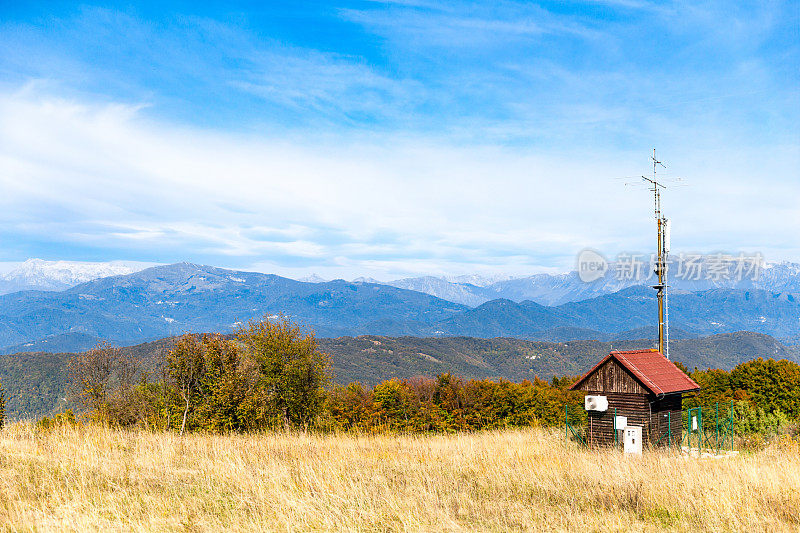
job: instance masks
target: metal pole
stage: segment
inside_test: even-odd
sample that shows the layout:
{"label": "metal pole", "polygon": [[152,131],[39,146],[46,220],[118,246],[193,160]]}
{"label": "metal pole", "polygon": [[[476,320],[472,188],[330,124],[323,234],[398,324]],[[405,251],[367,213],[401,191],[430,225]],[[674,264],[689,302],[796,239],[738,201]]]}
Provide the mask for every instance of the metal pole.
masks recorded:
{"label": "metal pole", "polygon": [[733,407],[734,403],[732,400],[729,412],[730,436],[730,443],[729,447],[732,452],[733,429]]}
{"label": "metal pole", "polygon": [[617,416],[617,409],[615,406],[614,411],[614,417],[612,422],[613,424],[613,441],[615,445],[616,445],[618,441],[617,434],[616,424]]}
{"label": "metal pole", "polygon": [[702,451],[702,447],[704,434],[702,422],[702,407],[698,407],[698,434],[699,438],[698,451],[698,457],[701,456]]}
{"label": "metal pole", "polygon": [[716,452],[718,455],[719,451],[719,402],[717,402],[716,405],[716,415],[715,413],[716,419]]}
{"label": "metal pole", "polygon": [[566,445],[567,447],[569,438],[568,437],[568,432],[569,428],[568,425],[569,424],[568,419],[568,404],[565,404],[565,447]]}
{"label": "metal pole", "polygon": [[690,454],[691,452],[691,430],[692,432],[691,423],[691,409],[690,407],[687,411],[687,444],[689,451]]}

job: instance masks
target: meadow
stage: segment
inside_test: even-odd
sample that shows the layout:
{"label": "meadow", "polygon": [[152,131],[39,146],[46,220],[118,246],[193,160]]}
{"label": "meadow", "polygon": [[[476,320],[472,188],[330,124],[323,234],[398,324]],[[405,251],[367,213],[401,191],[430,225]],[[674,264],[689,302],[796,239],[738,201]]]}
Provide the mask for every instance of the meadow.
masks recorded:
{"label": "meadow", "polygon": [[585,450],[566,444],[560,430],[535,428],[447,434],[373,435],[268,432],[252,434],[185,434],[113,429],[95,425],[59,426],[44,430],[20,421],[0,430],[0,528],[15,531],[456,531],[689,531],[795,531],[800,529],[800,455],[797,441],[786,439],[763,450],[723,459],[690,459],[665,451],[645,453],[643,457],[627,457],[614,450]]}

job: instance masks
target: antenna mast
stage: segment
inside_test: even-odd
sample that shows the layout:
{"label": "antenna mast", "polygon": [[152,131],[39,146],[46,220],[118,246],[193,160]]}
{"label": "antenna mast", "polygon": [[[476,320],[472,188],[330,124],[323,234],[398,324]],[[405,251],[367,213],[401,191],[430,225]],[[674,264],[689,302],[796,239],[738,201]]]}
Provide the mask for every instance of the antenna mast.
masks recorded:
{"label": "antenna mast", "polygon": [[657,181],[657,169],[659,165],[666,169],[665,165],[657,159],[655,147],[652,154],[653,169],[653,178],[642,176],[643,180],[649,183],[654,194],[655,216],[657,223],[657,257],[654,271],[657,276],[658,283],[652,287],[657,290],[658,312],[658,349],[669,360],[668,316],[667,307],[667,256],[669,252],[669,220],[661,213],[661,204],[660,191],[666,187]]}

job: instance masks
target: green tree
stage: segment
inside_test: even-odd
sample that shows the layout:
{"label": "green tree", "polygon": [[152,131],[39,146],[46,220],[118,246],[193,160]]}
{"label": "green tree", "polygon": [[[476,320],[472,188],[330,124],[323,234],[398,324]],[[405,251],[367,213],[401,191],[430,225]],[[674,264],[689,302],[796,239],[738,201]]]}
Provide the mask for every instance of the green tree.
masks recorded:
{"label": "green tree", "polygon": [[320,351],[313,334],[307,334],[284,318],[273,321],[267,319],[250,323],[238,331],[238,339],[257,368],[259,374],[256,389],[247,399],[244,409],[248,411],[247,416],[261,424],[306,427],[316,419],[324,406],[325,396],[324,387],[330,380],[330,359],[328,355]]}
{"label": "green tree", "polygon": [[376,385],[373,389],[373,399],[375,407],[375,411],[380,423],[391,429],[404,430],[413,429],[413,422],[417,411],[416,406],[418,398],[405,381],[394,378]]}
{"label": "green tree", "polygon": [[800,365],[787,360],[776,360],[759,358],[736,366],[730,373],[731,388],[735,391],[745,391],[755,405],[763,409],[767,412],[781,411],[793,419],[800,419]]}

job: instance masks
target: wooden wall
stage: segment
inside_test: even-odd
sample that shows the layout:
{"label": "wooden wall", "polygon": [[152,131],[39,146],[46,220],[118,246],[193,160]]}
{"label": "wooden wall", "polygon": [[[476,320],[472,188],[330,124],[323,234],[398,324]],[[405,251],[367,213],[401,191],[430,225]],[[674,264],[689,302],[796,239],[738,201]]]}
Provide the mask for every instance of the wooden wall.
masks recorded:
{"label": "wooden wall", "polygon": [[648,394],[635,394],[593,391],[592,394],[601,394],[608,398],[609,408],[606,412],[589,411],[587,422],[587,443],[591,446],[613,444],[614,440],[613,428],[615,412],[617,416],[626,416],[628,425],[643,426],[643,439],[647,443],[650,414]]}
{"label": "wooden wall", "polygon": [[[609,409],[604,412],[589,411],[587,422],[587,443],[591,446],[614,444],[613,419],[616,407],[616,416],[626,416],[628,425],[642,426],[642,437],[644,442],[654,445],[660,440],[659,445],[667,445],[668,437],[660,438],[667,432],[668,420],[672,427],[672,441],[673,445],[680,443],[683,425],[681,414],[681,395],[671,395],[659,400],[653,395],[649,394],[623,393],[599,391],[590,392],[608,397]],[[619,434],[620,441],[623,435]]]}
{"label": "wooden wall", "polygon": [[663,435],[668,434],[668,426],[671,425],[672,431],[672,444],[680,443],[682,436],[683,429],[682,404],[682,394],[672,394],[656,400],[651,405],[651,416],[650,425],[652,436],[652,444],[654,444],[660,439],[659,445],[668,445],[668,437]]}
{"label": "wooden wall", "polygon": [[628,370],[612,358],[607,361],[586,378],[579,388],[590,394],[622,393],[631,394],[648,394],[648,392]]}

